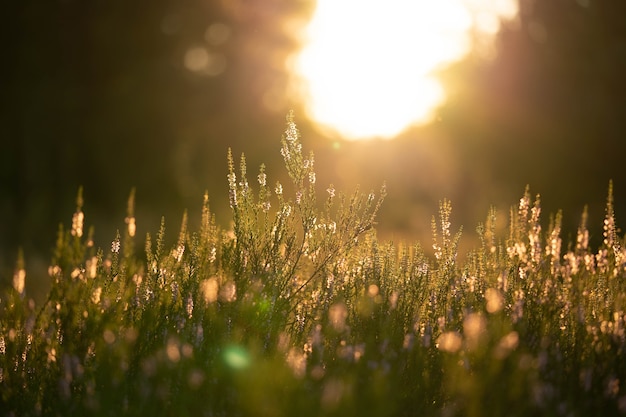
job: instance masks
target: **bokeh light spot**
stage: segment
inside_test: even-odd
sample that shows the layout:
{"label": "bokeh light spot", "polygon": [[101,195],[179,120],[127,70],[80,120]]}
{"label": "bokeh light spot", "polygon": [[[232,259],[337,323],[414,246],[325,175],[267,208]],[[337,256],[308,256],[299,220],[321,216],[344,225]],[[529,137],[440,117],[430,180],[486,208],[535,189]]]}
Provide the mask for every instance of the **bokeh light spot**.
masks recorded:
{"label": "bokeh light spot", "polygon": [[462,338],[457,332],[449,331],[441,334],[437,340],[437,345],[440,350],[452,353],[456,352],[461,348],[462,344]]}
{"label": "bokeh light spot", "polygon": [[233,345],[228,347],[224,349],[223,355],[223,359],[227,366],[233,369],[237,370],[241,370],[247,368],[251,363],[250,356],[246,349],[242,347],[237,345]]}
{"label": "bokeh light spot", "polygon": [[187,50],[184,58],[184,62],[187,69],[191,71],[200,71],[208,66],[209,60],[209,55],[206,49],[202,47],[194,47]]}
{"label": "bokeh light spot", "polygon": [[220,53],[211,52],[204,47],[196,46],[197,47],[192,47],[187,50],[184,57],[184,65],[188,70],[201,75],[216,76],[222,73],[226,67],[226,58]]}
{"label": "bokeh light spot", "polygon": [[231,35],[231,30],[229,26],[223,23],[216,23],[210,24],[205,33],[205,40],[210,44],[214,46],[218,46],[227,42]]}
{"label": "bokeh light spot", "polygon": [[269,300],[265,299],[258,301],[258,310],[260,313],[264,313],[270,311],[271,307],[271,303]]}
{"label": "bokeh light spot", "polygon": [[485,292],[486,308],[489,313],[496,313],[502,310],[504,303],[504,299],[502,294],[499,290],[492,288],[488,288]]}

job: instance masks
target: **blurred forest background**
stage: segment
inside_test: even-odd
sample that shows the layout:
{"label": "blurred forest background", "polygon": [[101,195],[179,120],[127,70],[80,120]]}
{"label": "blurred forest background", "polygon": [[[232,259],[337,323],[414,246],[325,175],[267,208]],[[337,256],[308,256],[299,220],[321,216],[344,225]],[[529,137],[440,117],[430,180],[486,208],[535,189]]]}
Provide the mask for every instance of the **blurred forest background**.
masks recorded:
{"label": "blurred forest background", "polygon": [[[287,94],[289,76],[285,62],[300,46],[293,29],[306,24],[316,4],[310,0],[20,0],[4,5],[0,129],[0,273],[4,284],[10,283],[18,248],[23,248],[27,262],[27,285],[35,296],[43,286],[31,278],[45,275],[60,222],[71,226],[78,186],[84,187],[86,225],[94,225],[96,245],[108,248],[117,228],[123,231],[128,195],[135,186],[138,236],[156,232],[163,215],[171,238],[175,238],[184,209],[188,209],[191,221],[198,222],[203,192],[207,190],[219,224],[226,226],[229,219],[226,154],[231,146],[236,157],[245,151],[251,178],[255,178],[259,164],[266,163],[270,180],[283,174],[279,143],[288,109],[294,109],[305,147],[315,152],[320,191],[332,181],[337,189],[349,192],[359,183],[366,191],[387,182],[388,196],[379,219],[379,235],[386,239],[420,241],[425,248],[430,246],[430,220],[443,197],[453,201],[453,228],[464,225],[464,235],[471,239],[477,223],[484,220],[491,205],[497,206],[504,228],[510,206],[517,204],[528,183],[532,194],[541,193],[544,215],[564,209],[566,236],[574,236],[584,206],[588,203],[593,243],[599,244],[609,179],[614,181],[618,224],[626,225],[626,176],[623,157],[626,146],[626,3],[622,0],[520,0],[520,18],[503,26],[496,43],[496,52],[489,60],[475,53],[442,73],[449,95],[434,124],[410,129],[394,140],[350,142],[320,133],[306,117],[300,103],[291,100]],[[193,71],[198,47],[208,53],[203,71]]]}

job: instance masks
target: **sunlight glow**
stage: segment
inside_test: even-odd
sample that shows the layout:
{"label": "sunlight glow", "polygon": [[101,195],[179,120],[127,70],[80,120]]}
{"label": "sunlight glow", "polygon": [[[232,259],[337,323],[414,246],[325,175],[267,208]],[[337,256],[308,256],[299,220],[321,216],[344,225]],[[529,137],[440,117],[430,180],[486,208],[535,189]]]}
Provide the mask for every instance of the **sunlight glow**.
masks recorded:
{"label": "sunlight glow", "polygon": [[431,2],[412,0],[318,0],[315,13],[304,35],[304,46],[292,63],[296,81],[294,88],[299,99],[304,101],[308,116],[321,126],[350,139],[378,137],[391,138],[413,124],[427,123],[432,120],[435,108],[445,100],[444,88],[437,79],[435,72],[470,52],[473,37],[490,38],[498,31],[500,18],[512,18],[517,12],[516,2],[512,0],[439,0]]}

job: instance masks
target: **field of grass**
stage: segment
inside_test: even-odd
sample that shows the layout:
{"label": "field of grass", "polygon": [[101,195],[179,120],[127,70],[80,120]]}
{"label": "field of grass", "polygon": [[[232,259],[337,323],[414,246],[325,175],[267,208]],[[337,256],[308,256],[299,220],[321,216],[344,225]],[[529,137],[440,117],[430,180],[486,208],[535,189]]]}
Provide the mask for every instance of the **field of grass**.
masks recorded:
{"label": "field of grass", "polygon": [[233,228],[224,231],[217,227],[205,195],[200,230],[190,230],[184,217],[175,245],[166,248],[165,222],[157,233],[147,237],[146,249],[136,247],[134,197],[130,194],[126,226],[106,249],[96,248],[86,226],[80,191],[71,227],[60,230],[49,275],[53,284],[45,302],[37,306],[24,292],[24,263],[18,259],[12,287],[3,289],[0,305],[0,414],[10,416],[117,416],[121,415],[192,416],[626,416],[626,246],[615,224],[611,186],[608,193],[602,245],[591,249],[584,213],[574,242],[561,242],[560,213],[552,217],[548,229],[542,229],[540,199],[527,191],[510,213],[508,234],[497,236],[495,210],[476,229],[481,242],[469,255],[456,253],[460,234],[450,226],[451,202],[443,200],[432,222],[434,256],[427,256],[420,246],[376,240],[375,217],[386,191],[343,194],[330,185],[316,184],[313,155],[303,153],[297,128],[290,114],[280,148],[291,184],[271,183],[263,169],[249,177],[244,157],[237,163],[230,154],[228,178]]}

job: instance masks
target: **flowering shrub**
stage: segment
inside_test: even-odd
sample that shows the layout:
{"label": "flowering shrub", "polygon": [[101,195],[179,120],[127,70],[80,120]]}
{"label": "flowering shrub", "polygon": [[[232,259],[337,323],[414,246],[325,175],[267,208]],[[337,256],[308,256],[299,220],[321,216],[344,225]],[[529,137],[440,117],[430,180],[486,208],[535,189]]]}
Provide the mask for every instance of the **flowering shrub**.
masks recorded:
{"label": "flowering shrub", "polygon": [[60,230],[49,275],[54,285],[42,306],[26,297],[24,264],[18,259],[12,287],[7,289],[0,305],[0,409],[3,415],[204,415],[208,416],[433,415],[459,416],[518,415],[626,415],[626,362],[623,357],[626,344],[626,252],[615,223],[611,187],[604,224],[604,242],[596,252],[589,245],[585,214],[575,241],[562,248],[560,214],[555,215],[546,233],[541,228],[539,195],[533,201],[528,189],[511,215],[509,236],[496,237],[494,210],[476,230],[481,242],[461,263],[456,254],[460,233],[451,233],[451,203],[443,200],[433,224],[433,257],[426,256],[420,246],[379,242],[373,225],[386,191],[345,195],[329,185],[318,195],[313,154],[304,155],[294,119],[289,114],[281,151],[291,184],[271,184],[262,165],[256,178],[250,182],[244,155],[238,165],[229,151],[227,179],[234,226],[226,231],[217,227],[205,194],[200,229],[189,231],[185,215],[174,247],[165,248],[165,222],[154,238],[148,234],[144,257],[135,247],[134,195],[130,195],[125,230],[117,233],[108,250],[94,248],[91,232],[85,233],[82,197],[80,191],[70,231]]}

